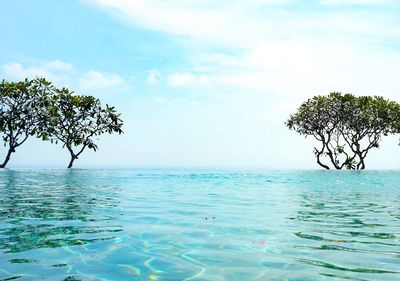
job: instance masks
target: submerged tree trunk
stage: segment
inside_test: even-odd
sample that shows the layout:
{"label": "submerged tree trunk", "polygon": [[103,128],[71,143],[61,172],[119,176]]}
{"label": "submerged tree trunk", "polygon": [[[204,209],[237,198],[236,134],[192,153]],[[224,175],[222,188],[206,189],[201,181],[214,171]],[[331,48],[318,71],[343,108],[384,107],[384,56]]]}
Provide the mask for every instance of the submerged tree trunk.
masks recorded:
{"label": "submerged tree trunk", "polygon": [[12,153],[16,151],[15,150],[14,148],[10,148],[7,153],[6,157],[3,163],[1,165],[0,163],[0,168],[5,168],[10,159]]}
{"label": "submerged tree trunk", "polygon": [[67,168],[72,168],[73,164],[76,159],[78,159],[79,155],[83,152],[87,145],[85,144],[84,144],[79,152],[75,154],[71,146],[72,145],[67,145],[67,149],[69,150],[71,157],[71,159]]}
{"label": "submerged tree trunk", "polygon": [[69,150],[71,157],[71,159],[69,163],[67,168],[72,168],[74,161],[78,158],[73,151],[70,145],[67,145],[67,149]]}
{"label": "submerged tree trunk", "polygon": [[78,158],[74,155],[71,155],[71,159],[69,163],[67,168],[72,168],[74,161]]}

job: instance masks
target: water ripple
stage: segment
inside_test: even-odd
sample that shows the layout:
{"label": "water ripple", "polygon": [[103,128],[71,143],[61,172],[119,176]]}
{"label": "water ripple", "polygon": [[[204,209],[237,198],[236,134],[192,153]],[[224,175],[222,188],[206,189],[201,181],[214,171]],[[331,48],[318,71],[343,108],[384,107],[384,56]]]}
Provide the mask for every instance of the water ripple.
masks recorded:
{"label": "water ripple", "polygon": [[262,280],[400,280],[400,172],[342,172],[308,171],[232,172],[138,170],[0,170],[0,280]]}

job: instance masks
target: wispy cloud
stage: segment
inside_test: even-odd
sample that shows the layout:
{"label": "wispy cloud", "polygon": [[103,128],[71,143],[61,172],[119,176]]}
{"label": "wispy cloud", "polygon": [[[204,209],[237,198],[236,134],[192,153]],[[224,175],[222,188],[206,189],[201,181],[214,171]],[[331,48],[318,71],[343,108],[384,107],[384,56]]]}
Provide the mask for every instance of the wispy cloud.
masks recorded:
{"label": "wispy cloud", "polygon": [[[347,1],[331,0],[310,1],[307,5],[302,1],[211,1],[207,1],[115,0],[86,0],[109,12],[114,16],[130,23],[169,34],[178,38],[184,36],[187,47],[188,51],[185,55],[190,63],[186,69],[172,70],[167,76],[167,83],[173,87],[202,86],[206,85],[243,87],[251,90],[264,91],[268,95],[299,96],[305,97],[334,90],[351,91],[368,94],[375,93],[395,97],[400,89],[394,74],[400,72],[400,52],[385,42],[397,42],[400,35],[400,25],[396,15],[376,8],[381,1],[369,0],[351,0]],[[355,4],[365,7],[362,9],[346,9],[326,8],[326,6]],[[152,73],[147,80],[153,81]],[[201,76],[195,73],[200,70]],[[387,4],[393,1],[383,1]]]}
{"label": "wispy cloud", "polygon": [[[133,24],[174,35],[187,36],[196,40],[218,43],[233,44],[240,47],[250,47],[273,37],[279,38],[310,37],[317,36],[321,38],[354,35],[358,38],[364,38],[369,35],[392,36],[399,35],[399,30],[388,30],[388,20],[396,20],[396,14],[389,14],[367,9],[361,11],[322,9],[319,5],[336,5],[357,4],[366,6],[390,1],[364,0],[330,0],[310,1],[306,7],[303,1],[256,1],[183,1],[141,0],[85,0],[109,12],[114,16]],[[362,32],[363,34],[352,34]]]}

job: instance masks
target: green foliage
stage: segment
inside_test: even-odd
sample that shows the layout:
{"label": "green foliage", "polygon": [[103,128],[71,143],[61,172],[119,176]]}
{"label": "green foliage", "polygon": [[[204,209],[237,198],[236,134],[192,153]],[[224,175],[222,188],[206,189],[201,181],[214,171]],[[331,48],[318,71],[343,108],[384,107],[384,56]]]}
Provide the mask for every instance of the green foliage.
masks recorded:
{"label": "green foliage", "polygon": [[378,96],[363,96],[357,97],[351,94],[343,94],[335,92],[325,96],[316,96],[303,103],[295,114],[291,115],[286,124],[288,128],[306,136],[312,136],[323,145],[319,148],[315,148],[314,153],[317,158],[317,164],[329,170],[329,166],[321,162],[321,156],[327,157],[330,161],[334,168],[339,169],[345,168],[350,169],[365,169],[365,159],[370,149],[379,147],[382,136],[393,134],[400,132],[400,105],[396,102],[388,100]]}
{"label": "green foliage", "polygon": [[43,113],[44,117],[40,118],[45,121],[41,124],[42,128],[39,135],[42,139],[57,143],[59,141],[67,148],[71,156],[71,160],[68,167],[72,167],[73,163],[86,148],[95,150],[99,149],[94,141],[95,137],[105,133],[123,133],[122,128],[123,123],[116,111],[114,107],[106,106],[104,109],[101,105],[100,100],[92,96],[77,95],[65,88],[60,89],[54,88],[48,98],[50,104]]}
{"label": "green foliage", "polygon": [[4,146],[8,146],[8,152],[5,160],[0,166],[0,168],[4,168],[10,159],[11,153],[15,152],[15,149],[24,143],[28,137],[35,134],[37,130],[41,112],[46,105],[43,98],[47,89],[50,84],[44,79],[37,79],[31,80],[25,79],[24,81],[14,82],[1,81],[0,86],[0,129],[2,133],[2,137],[4,142]]}
{"label": "green foliage", "polygon": [[68,167],[72,167],[73,163],[86,148],[96,151],[98,147],[94,140],[98,136],[105,133],[122,133],[122,122],[114,107],[106,106],[105,108],[101,106],[100,100],[92,96],[77,95],[65,88],[59,89],[53,86],[51,82],[41,78],[30,80],[26,79],[20,82],[7,82],[3,80],[0,84],[0,128],[5,147],[8,143],[9,148],[5,161],[0,168],[4,168],[17,147],[23,144],[29,136],[34,135],[44,140],[57,143],[60,141],[69,151],[71,155],[71,160]]}

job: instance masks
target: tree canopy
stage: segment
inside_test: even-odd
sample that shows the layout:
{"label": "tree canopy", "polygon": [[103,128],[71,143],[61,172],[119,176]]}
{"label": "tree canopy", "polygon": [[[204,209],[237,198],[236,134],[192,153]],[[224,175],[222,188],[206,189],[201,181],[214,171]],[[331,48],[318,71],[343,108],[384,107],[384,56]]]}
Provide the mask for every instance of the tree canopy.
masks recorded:
{"label": "tree canopy", "polygon": [[66,88],[58,88],[44,78],[31,79],[18,82],[8,82],[3,80],[0,84],[0,128],[5,146],[8,146],[8,151],[4,161],[0,166],[0,168],[4,168],[10,160],[11,154],[31,136],[34,135],[39,138],[53,142],[61,142],[70,152],[71,157],[68,168],[72,167],[73,163],[86,148],[97,150],[97,145],[93,139],[102,134],[115,132],[121,135],[123,122],[114,107],[108,106],[102,107],[100,100],[92,96],[78,95]]}
{"label": "tree canopy", "polygon": [[326,169],[330,169],[329,165],[323,162],[324,158],[327,158],[333,168],[338,169],[346,168],[349,169],[366,169],[365,159],[371,149],[379,147],[379,144],[383,136],[400,132],[400,106],[397,102],[388,100],[378,96],[355,96],[351,94],[343,94],[335,92],[325,96],[316,96],[308,100],[301,105],[296,113],[291,115],[285,124],[288,128],[297,132],[302,135],[311,136],[320,142],[321,146],[314,148],[314,153],[320,166]]}
{"label": "tree canopy", "polygon": [[46,102],[43,98],[51,84],[44,79],[37,79],[31,80],[25,79],[24,81],[14,82],[1,81],[0,86],[0,128],[5,146],[8,146],[8,151],[4,161],[0,164],[0,168],[4,168],[11,158],[11,154],[15,152],[17,147],[21,146],[29,137],[37,132],[40,119],[40,114],[46,106]]}
{"label": "tree canopy", "polygon": [[40,136],[43,140],[58,141],[62,142],[63,146],[67,148],[71,157],[68,168],[71,168],[74,162],[86,148],[95,150],[99,149],[93,139],[97,136],[106,133],[111,133],[115,132],[119,134],[123,133],[122,128],[123,123],[116,111],[114,107],[106,106],[104,109],[101,105],[100,100],[92,96],[76,95],[66,88],[59,89],[55,88],[49,97],[50,105],[46,109],[45,114],[42,118],[44,121]]}

